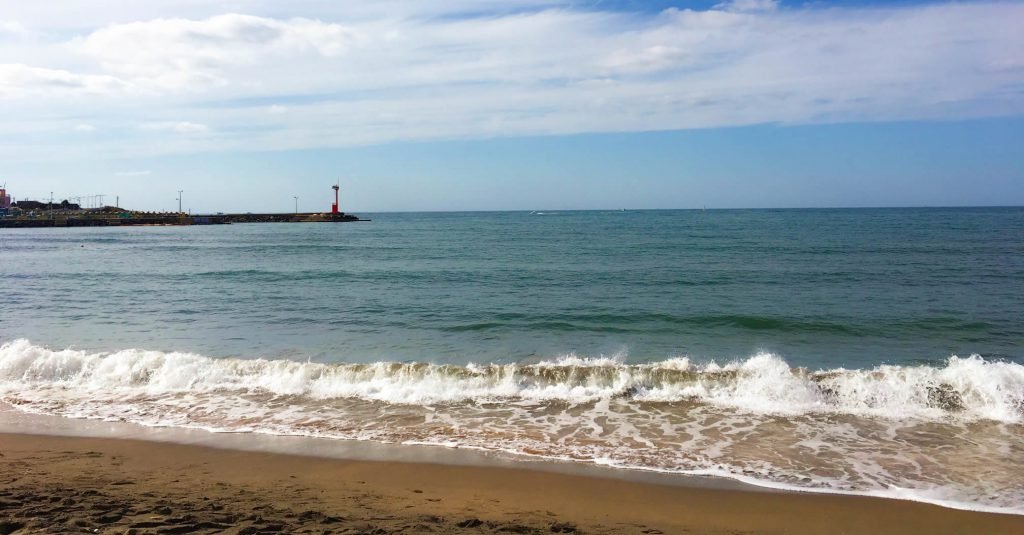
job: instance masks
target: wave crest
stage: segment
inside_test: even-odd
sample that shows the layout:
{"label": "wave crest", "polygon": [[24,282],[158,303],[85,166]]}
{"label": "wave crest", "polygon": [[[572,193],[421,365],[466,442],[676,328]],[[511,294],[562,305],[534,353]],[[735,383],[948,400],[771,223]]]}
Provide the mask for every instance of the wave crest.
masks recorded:
{"label": "wave crest", "polygon": [[6,397],[29,395],[34,390],[58,387],[71,396],[104,390],[133,395],[188,392],[255,391],[278,395],[298,395],[321,399],[354,398],[391,403],[428,405],[465,402],[493,402],[505,400],[587,402],[609,398],[626,398],[639,403],[696,402],[764,414],[840,413],[895,418],[933,418],[986,419],[1018,424],[1024,419],[1024,366],[1009,362],[989,361],[975,355],[965,358],[951,356],[944,366],[879,366],[870,370],[839,369],[816,371],[790,367],[780,356],[764,353],[726,364],[697,364],[683,357],[645,364],[625,364],[621,357],[592,359],[572,355],[534,364],[438,365],[419,363],[326,364],[283,360],[218,359],[187,353],[132,350],[96,354],[72,349],[54,351],[19,340],[0,345],[0,392]]}

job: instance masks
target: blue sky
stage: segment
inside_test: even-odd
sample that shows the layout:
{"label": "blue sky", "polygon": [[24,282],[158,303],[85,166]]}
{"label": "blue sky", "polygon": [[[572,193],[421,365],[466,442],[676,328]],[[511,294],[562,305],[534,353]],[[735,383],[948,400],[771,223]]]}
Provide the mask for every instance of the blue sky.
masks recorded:
{"label": "blue sky", "polygon": [[1024,204],[1024,53],[1023,2],[775,2],[764,0],[721,2],[498,0],[339,2],[308,0],[284,4],[267,0],[114,2],[68,0],[60,10],[0,0],[0,178],[17,198],[102,194],[138,209],[170,209],[183,188],[186,207],[198,212],[290,210],[297,194],[301,210],[327,210],[334,180],[343,179],[343,208],[352,211],[629,208],[996,205]]}

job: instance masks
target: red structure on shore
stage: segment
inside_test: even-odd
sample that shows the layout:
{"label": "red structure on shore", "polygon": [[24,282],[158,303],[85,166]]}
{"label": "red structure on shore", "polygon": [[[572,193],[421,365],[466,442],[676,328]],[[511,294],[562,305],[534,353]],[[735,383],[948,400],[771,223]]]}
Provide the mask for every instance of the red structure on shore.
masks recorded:
{"label": "red structure on shore", "polygon": [[340,181],[339,183],[331,187],[335,192],[335,201],[332,207],[332,214],[339,214],[339,199]]}
{"label": "red structure on shore", "polygon": [[0,187],[0,209],[5,209],[10,208],[12,204],[11,197],[7,194],[6,189]]}

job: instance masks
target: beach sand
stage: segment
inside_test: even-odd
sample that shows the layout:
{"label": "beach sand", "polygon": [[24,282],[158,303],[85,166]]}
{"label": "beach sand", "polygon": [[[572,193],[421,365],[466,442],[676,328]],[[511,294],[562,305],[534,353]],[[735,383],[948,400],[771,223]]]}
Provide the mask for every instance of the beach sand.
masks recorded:
{"label": "beach sand", "polygon": [[920,503],[846,496],[679,487],[509,468],[341,460],[120,439],[0,434],[0,533],[236,533],[240,534],[273,533],[734,533],[1024,533],[1024,517],[959,511]]}

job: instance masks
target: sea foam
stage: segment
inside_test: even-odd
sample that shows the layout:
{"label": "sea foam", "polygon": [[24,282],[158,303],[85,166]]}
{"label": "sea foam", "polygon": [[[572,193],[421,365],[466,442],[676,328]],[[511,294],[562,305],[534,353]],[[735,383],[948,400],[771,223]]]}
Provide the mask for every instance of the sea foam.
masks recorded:
{"label": "sea foam", "polygon": [[626,364],[623,354],[604,359],[569,355],[529,364],[474,364],[462,366],[410,363],[330,364],[284,360],[215,358],[183,352],[53,350],[18,339],[0,346],[0,400],[22,411],[71,417],[122,421],[149,426],[199,428],[217,432],[247,432],[467,448],[641,470],[729,477],[764,486],[911,499],[960,508],[1022,513],[1024,469],[1018,464],[1024,442],[1023,419],[1024,365],[975,357],[949,357],[943,366],[880,366],[865,370],[809,370],[792,367],[779,356],[765,353],[726,363],[699,363],[683,357],[641,364]]}
{"label": "sea foam", "polygon": [[86,396],[97,392],[152,395],[189,392],[260,392],[273,395],[299,395],[317,399],[350,398],[398,404],[428,405],[465,402],[492,402],[506,400],[588,402],[611,397],[651,403],[694,402],[760,414],[794,415],[820,413],[863,415],[884,418],[991,420],[1006,423],[1020,423],[1024,417],[1024,366],[1011,362],[989,361],[977,356],[948,358],[944,366],[880,366],[866,370],[837,369],[814,371],[792,367],[777,355],[762,353],[736,362],[695,364],[683,357],[645,364],[625,364],[621,358],[588,358],[571,355],[532,364],[439,365],[420,363],[329,364],[283,360],[218,359],[189,353],[149,351],[134,349],[105,353],[70,349],[51,350],[20,339],[0,346],[0,393],[29,398],[34,390],[59,387],[65,397]]}

